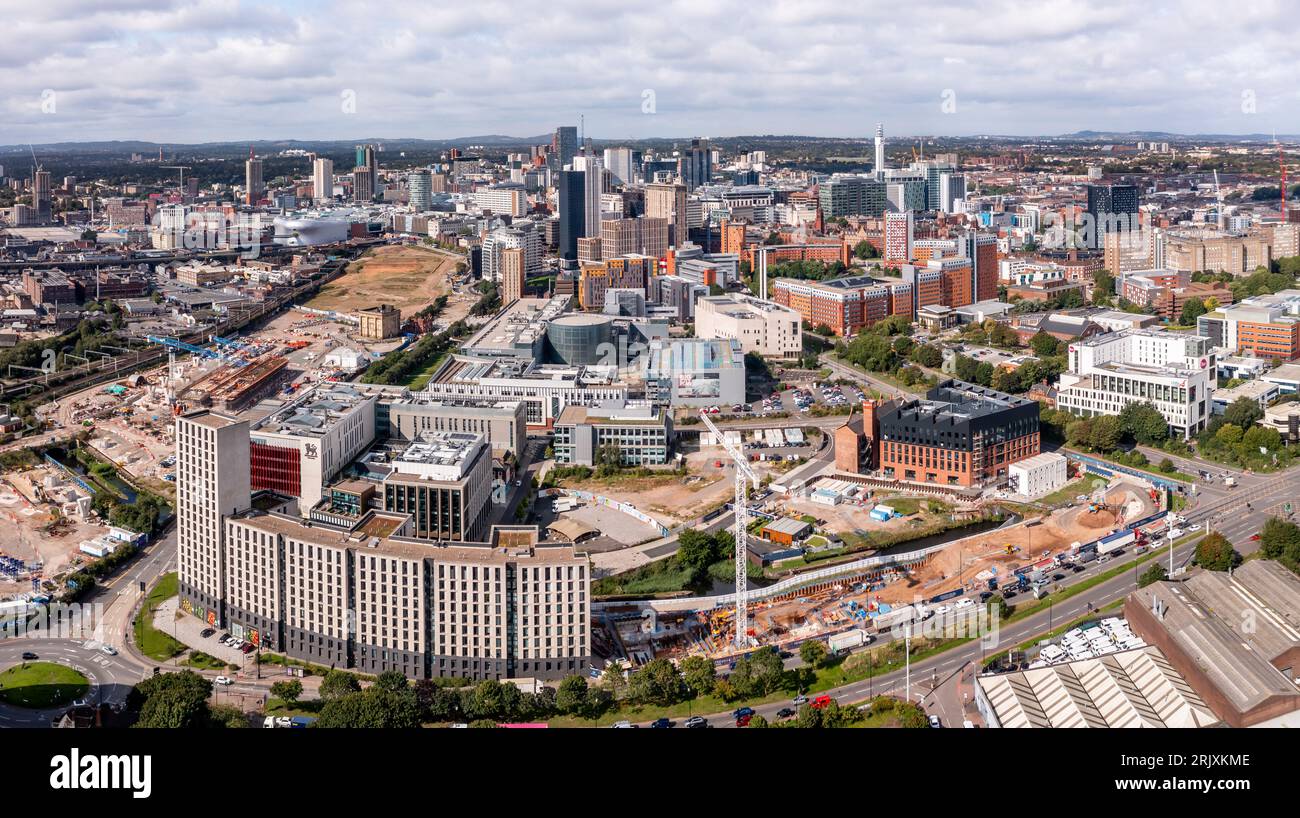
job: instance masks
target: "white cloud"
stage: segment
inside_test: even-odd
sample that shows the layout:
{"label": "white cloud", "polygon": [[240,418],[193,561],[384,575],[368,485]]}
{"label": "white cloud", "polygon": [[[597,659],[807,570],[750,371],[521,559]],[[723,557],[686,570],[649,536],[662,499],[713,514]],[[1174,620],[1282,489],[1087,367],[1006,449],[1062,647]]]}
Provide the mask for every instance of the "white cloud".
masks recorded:
{"label": "white cloud", "polygon": [[[599,137],[796,133],[835,136],[865,136],[882,120],[891,134],[1057,133],[1081,129],[1142,129],[1193,132],[1300,132],[1293,13],[1282,1],[1228,6],[1208,0],[1191,0],[1168,12],[1142,2],[1097,1],[845,3],[840,0],[606,0],[525,4],[488,0],[444,6],[413,0],[347,1],[101,0],[89,9],[70,0],[0,0],[8,31],[0,57],[0,143],[126,138],[178,142],[265,138],[454,137],[485,133],[538,135],[586,113],[587,133]],[[356,114],[344,114],[338,97],[343,89],[356,90]],[[657,114],[641,113],[641,92],[656,91]],[[1257,114],[1242,114],[1240,100],[1245,89],[1255,92]],[[57,92],[57,113],[41,112],[43,90]],[[956,113],[941,112],[946,89],[955,93]]]}

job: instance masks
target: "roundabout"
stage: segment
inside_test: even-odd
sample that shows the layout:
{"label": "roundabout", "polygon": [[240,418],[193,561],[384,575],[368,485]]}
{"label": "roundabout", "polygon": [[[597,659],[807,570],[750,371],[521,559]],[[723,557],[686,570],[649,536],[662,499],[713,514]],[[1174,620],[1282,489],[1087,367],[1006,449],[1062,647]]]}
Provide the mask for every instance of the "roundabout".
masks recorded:
{"label": "roundabout", "polygon": [[[39,639],[15,638],[0,642],[0,727],[47,727],[66,712],[74,701],[83,701],[90,706],[123,704],[132,687],[141,680],[148,671],[123,653],[113,656],[102,654],[99,642],[83,642],[66,639]],[[36,660],[23,661],[23,653],[36,654]],[[80,694],[65,701],[65,695],[78,690]]]}

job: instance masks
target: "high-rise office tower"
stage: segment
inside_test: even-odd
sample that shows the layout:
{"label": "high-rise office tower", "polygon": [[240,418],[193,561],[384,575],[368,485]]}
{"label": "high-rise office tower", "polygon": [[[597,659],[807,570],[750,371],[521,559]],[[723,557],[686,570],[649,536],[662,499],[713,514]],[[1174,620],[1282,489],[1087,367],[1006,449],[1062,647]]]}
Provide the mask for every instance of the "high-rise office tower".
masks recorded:
{"label": "high-rise office tower", "polygon": [[359,164],[353,171],[353,202],[358,203],[371,202],[374,198],[374,178],[370,168]]}
{"label": "high-rise office tower", "polygon": [[609,169],[614,184],[629,185],[634,181],[634,153],[631,148],[622,147],[604,149],[604,166]]}
{"label": "high-rise office tower", "polygon": [[326,158],[316,158],[313,163],[313,197],[318,202],[327,202],[333,198],[333,161]]}
{"label": "high-rise office tower", "polygon": [[409,203],[412,209],[418,212],[424,212],[432,209],[433,204],[432,193],[432,173],[425,168],[411,172],[408,176],[408,183]]}
{"label": "high-rise office tower", "polygon": [[883,123],[878,123],[876,132],[875,141],[874,169],[877,179],[883,179],[885,170],[885,147],[883,129]]}
{"label": "high-rise office tower", "polygon": [[556,174],[557,184],[557,208],[559,217],[557,251],[563,260],[577,261],[577,238],[584,236],[585,224],[585,175],[582,171],[562,170]]}
{"label": "high-rise office tower", "polygon": [[693,190],[697,187],[709,183],[712,176],[711,150],[707,139],[697,138],[691,140],[691,147],[683,152],[680,158],[678,171],[688,191]]}
{"label": "high-rise office tower", "polygon": [[550,155],[553,159],[552,171],[562,170],[569,166],[577,154],[578,140],[577,128],[573,126],[559,126],[553,135]]}
{"label": "high-rise office tower", "polygon": [[939,177],[939,211],[945,213],[951,213],[956,211],[955,202],[959,200],[964,201],[966,193],[965,175],[955,173],[941,173]]}
{"label": "high-rise office tower", "polygon": [[584,220],[583,237],[598,237],[600,233],[600,196],[604,191],[604,169],[602,159],[588,155],[580,155],[573,158],[573,169],[584,172]]}
{"label": "high-rise office tower", "polygon": [[246,176],[245,185],[246,205],[256,205],[261,199],[264,191],[263,176],[263,164],[261,159],[257,159],[251,147],[249,158],[246,162]]}
{"label": "high-rise office tower", "polygon": [[354,200],[358,202],[368,202],[373,200],[377,194],[379,182],[379,169],[375,145],[370,144],[356,145],[356,167],[365,169],[365,179],[368,183],[366,187],[358,192],[358,187],[354,180]]}
{"label": "high-rise office tower", "polygon": [[224,627],[226,616],[224,608],[226,573],[223,517],[248,508],[250,501],[250,441],[248,420],[237,420],[205,409],[179,416],[176,421],[176,487],[177,557],[179,588],[183,607],[207,620],[213,627]]}
{"label": "high-rise office tower", "polygon": [[41,223],[49,222],[52,218],[52,209],[51,172],[37,169],[34,173],[32,203],[37,221]]}
{"label": "high-rise office tower", "polygon": [[1130,184],[1112,184],[1108,185],[1087,185],[1087,211],[1091,224],[1093,241],[1091,247],[1100,248],[1104,246],[1104,236],[1107,232],[1138,230],[1138,210],[1139,200],[1137,187]]}

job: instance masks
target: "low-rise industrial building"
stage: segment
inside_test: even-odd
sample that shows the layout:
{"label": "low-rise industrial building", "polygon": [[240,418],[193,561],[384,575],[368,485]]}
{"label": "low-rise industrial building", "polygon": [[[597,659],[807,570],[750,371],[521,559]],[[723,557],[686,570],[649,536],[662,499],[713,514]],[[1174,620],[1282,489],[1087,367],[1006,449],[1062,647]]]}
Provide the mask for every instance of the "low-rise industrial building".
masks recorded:
{"label": "low-rise industrial building", "polygon": [[1300,691],[1294,681],[1300,674],[1300,578],[1272,559],[1249,560],[1231,573],[1199,570],[1182,581],[1160,581],[1132,592],[1125,601],[1124,614],[1134,633],[1159,650],[1224,723],[1244,728],[1300,709]]}
{"label": "low-rise industrial building", "polygon": [[1009,469],[1009,483],[1017,494],[1032,499],[1049,494],[1065,486],[1067,479],[1067,458],[1055,452],[1044,452],[1011,465]]}

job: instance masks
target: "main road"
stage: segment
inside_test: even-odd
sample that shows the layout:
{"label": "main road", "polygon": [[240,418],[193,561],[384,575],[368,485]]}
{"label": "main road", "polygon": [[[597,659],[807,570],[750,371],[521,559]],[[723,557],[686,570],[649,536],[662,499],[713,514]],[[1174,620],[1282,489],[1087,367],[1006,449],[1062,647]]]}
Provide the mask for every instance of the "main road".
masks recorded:
{"label": "main road", "polygon": [[[1139,571],[1127,570],[1083,592],[997,630],[996,639],[975,639],[912,664],[910,671],[913,685],[910,692],[913,700],[926,691],[918,681],[932,676],[945,677],[970,662],[982,664],[985,659],[1013,648],[1070,621],[1084,616],[1125,597],[1135,589]],[[1184,512],[1185,521],[1179,525],[1186,531],[1193,526],[1212,526],[1237,516],[1249,502],[1254,510],[1252,520],[1263,514],[1261,507],[1297,493],[1291,482],[1296,476],[1284,473],[1263,480],[1218,499],[1205,501]],[[907,695],[906,671],[895,671],[825,691],[842,704],[852,704],[880,694]],[[1193,545],[1189,543],[1172,549],[1172,563],[1177,568],[1187,565],[1193,554]],[[792,706],[787,700],[752,707],[756,712],[773,722],[779,709]],[[730,713],[716,713],[705,717],[712,727],[732,727],[735,723]],[[1130,552],[1100,569],[1105,572],[1119,565],[1131,565],[1138,557]],[[1059,584],[1065,587],[1087,581],[1098,570],[1090,570]],[[1157,559],[1168,565],[1170,549],[1166,546]]]}

